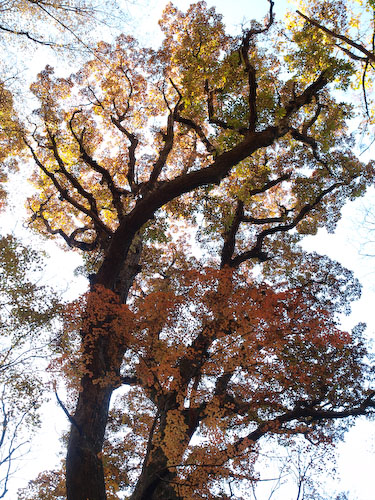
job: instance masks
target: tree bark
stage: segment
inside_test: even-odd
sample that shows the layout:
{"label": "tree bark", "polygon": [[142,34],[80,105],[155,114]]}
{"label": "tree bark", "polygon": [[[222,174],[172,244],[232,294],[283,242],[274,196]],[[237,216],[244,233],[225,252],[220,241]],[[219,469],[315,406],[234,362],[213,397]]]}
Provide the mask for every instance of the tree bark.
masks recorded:
{"label": "tree bark", "polygon": [[160,446],[151,450],[150,458],[144,466],[141,474],[138,480],[134,491],[129,500],[178,500],[179,498],[173,486],[176,475],[167,466],[167,457]]}
{"label": "tree bark", "polygon": [[108,414],[110,398],[113,390],[111,387],[101,388],[98,384],[94,385],[87,375],[82,384],[83,388],[79,396],[76,413],[74,418],[75,424],[72,425],[68,446],[66,465],[67,500],[107,500],[103,467],[100,453],[102,449]]}

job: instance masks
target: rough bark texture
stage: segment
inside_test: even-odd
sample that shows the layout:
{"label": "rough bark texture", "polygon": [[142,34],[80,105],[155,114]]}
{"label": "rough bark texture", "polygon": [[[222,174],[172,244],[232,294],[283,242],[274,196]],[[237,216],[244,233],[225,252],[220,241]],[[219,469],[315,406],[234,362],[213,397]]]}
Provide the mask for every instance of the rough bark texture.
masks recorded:
{"label": "rough bark texture", "polygon": [[93,385],[88,376],[83,382],[83,389],[80,394],[75,417],[76,425],[72,425],[69,441],[66,465],[67,485],[67,500],[106,500],[106,494],[104,480],[103,465],[99,455],[102,449],[110,399],[112,392],[111,388],[101,388],[97,385]]}

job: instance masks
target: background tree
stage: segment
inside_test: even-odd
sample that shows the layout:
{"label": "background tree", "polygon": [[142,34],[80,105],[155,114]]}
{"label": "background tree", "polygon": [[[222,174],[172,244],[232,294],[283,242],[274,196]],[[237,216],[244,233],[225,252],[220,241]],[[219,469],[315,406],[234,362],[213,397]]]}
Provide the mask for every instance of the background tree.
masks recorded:
{"label": "background tree", "polygon": [[[1,208],[4,208],[9,173],[14,172],[16,165],[15,159],[25,145],[20,139],[20,124],[16,113],[20,113],[24,118],[30,111],[30,94],[26,89],[31,82],[27,74],[33,54],[38,49],[42,50],[40,57],[44,62],[49,59],[56,60],[56,55],[61,63],[74,54],[75,61],[79,56],[83,59],[93,55],[92,47],[100,40],[96,35],[99,29],[101,38],[107,34],[113,36],[120,25],[124,28],[127,16],[116,2],[102,0],[97,4],[89,0],[64,2],[25,0],[5,1],[0,4],[0,45],[5,55],[0,62],[0,196]],[[97,52],[95,57],[100,57]]]}
{"label": "background tree", "polygon": [[[62,50],[85,51],[90,53],[94,38],[93,33],[94,28],[100,29],[102,34],[107,30],[118,28],[120,16],[123,24],[126,16],[117,3],[109,1],[102,1],[98,3],[88,0],[75,0],[70,2],[50,1],[39,0],[35,1],[27,0],[9,1],[5,0],[0,7],[0,36],[1,44],[8,49],[7,59],[13,56],[20,57],[20,47],[29,52],[31,47],[43,46],[55,49],[62,54]],[[3,59],[2,64],[7,64]]]}
{"label": "background tree", "polygon": [[10,91],[6,89],[4,85],[0,83],[0,210],[4,209],[6,197],[6,187],[9,174],[15,171],[17,163],[15,158],[20,158],[21,151],[26,147],[22,139],[22,128],[17,116],[14,106],[14,102],[13,97]]}
{"label": "background tree", "polygon": [[[359,295],[359,285],[348,270],[324,257],[304,252],[298,244],[304,234],[314,234],[320,226],[333,232],[345,201],[360,196],[374,179],[373,163],[363,164],[354,156],[347,126],[352,107],[334,99],[335,88],[346,89],[354,72],[352,65],[333,55],[330,47],[312,41],[308,52],[273,30],[273,1],[264,25],[254,22],[237,38],[226,33],[220,16],[203,2],[192,5],[185,14],[169,3],[160,22],[165,38],[160,50],[142,49],[132,37],[121,36],[113,46],[102,42],[97,48],[99,55],[68,78],[56,78],[50,66],[40,73],[32,89],[41,105],[34,114],[35,128],[24,140],[38,169],[32,178],[39,191],[28,203],[34,226],[49,236],[60,235],[70,247],[89,253],[90,293],[67,311],[61,365],[72,389],[76,387],[77,401],[67,401],[71,427],[66,464],[67,499],[72,500],[105,500],[107,490],[123,492],[131,499],[226,498],[228,482],[238,486],[235,495],[241,499],[241,489],[256,480],[254,465],[262,439],[270,433],[287,437],[300,433],[313,442],[328,443],[337,439],[357,415],[372,414],[375,403],[361,325],[350,334],[339,330],[337,314]],[[113,391],[124,385],[110,410],[109,405]],[[200,245],[199,251],[192,246],[194,232]]]}
{"label": "background tree", "polygon": [[59,305],[56,297],[48,287],[37,284],[44,264],[42,256],[33,250],[22,245],[20,241],[11,236],[0,238],[0,324],[1,328],[0,345],[0,419],[1,423],[0,442],[0,499],[6,495],[9,479],[19,463],[19,458],[27,452],[31,433],[40,424],[38,410],[44,398],[43,383],[43,375],[44,369],[42,361],[46,356],[52,326],[59,313]]}

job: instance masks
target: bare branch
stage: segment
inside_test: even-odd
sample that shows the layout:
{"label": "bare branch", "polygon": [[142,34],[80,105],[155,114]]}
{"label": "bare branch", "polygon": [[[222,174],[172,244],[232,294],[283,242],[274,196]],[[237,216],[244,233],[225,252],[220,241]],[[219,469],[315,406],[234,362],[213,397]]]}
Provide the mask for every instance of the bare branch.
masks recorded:
{"label": "bare branch", "polygon": [[78,431],[80,435],[82,435],[82,431],[80,427],[73,416],[71,415],[59,397],[56,388],[55,390],[55,394],[57,401],[59,405],[62,409],[67,417],[70,423],[75,426]]}
{"label": "bare branch", "polygon": [[36,38],[28,32],[26,31],[20,31],[5,27],[4,25],[0,25],[0,31],[3,31],[10,34],[22,36],[30,40],[31,41],[41,45],[53,47],[57,47],[59,45],[56,43],[51,41],[47,41],[40,39]]}

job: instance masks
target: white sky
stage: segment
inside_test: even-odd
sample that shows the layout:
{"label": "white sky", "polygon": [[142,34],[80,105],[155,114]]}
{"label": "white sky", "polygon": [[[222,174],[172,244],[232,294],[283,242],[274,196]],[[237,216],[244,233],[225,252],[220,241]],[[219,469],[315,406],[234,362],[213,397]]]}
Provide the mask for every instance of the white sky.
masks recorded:
{"label": "white sky", "polygon": [[[368,323],[368,335],[375,339],[375,321],[372,311],[375,305],[375,286],[373,282],[375,274],[375,258],[361,259],[358,254],[358,234],[357,227],[361,220],[361,205],[374,206],[375,191],[371,191],[366,198],[346,206],[344,210],[344,216],[335,235],[327,235],[322,232],[316,237],[310,238],[308,244],[311,248],[328,255],[354,271],[364,285],[362,299],[353,305],[353,313],[344,326],[348,328],[361,321]],[[361,420],[347,435],[345,441],[339,448],[338,471],[342,478],[338,490],[350,491],[350,500],[374,500],[375,494],[372,479],[375,462],[375,423]],[[42,432],[34,442],[32,454],[25,457],[23,469],[16,473],[10,489],[9,498],[16,498],[16,492],[19,487],[26,485],[27,481],[34,478],[38,472],[48,468],[52,468],[59,462],[55,455],[61,430],[67,427],[66,419],[54,401],[50,402]],[[264,0],[208,0],[208,5],[215,5],[218,11],[224,15],[224,22],[230,30],[237,30],[244,20],[253,18],[262,19],[268,12],[268,2]],[[143,0],[144,6],[139,2],[125,7],[135,19],[133,25],[135,34],[144,40],[144,44],[157,43],[160,39],[160,32],[157,21],[166,3],[165,0],[156,0],[149,2]],[[79,263],[79,258],[49,246],[54,255],[54,264],[47,272],[48,279],[74,288],[76,294],[83,290],[85,284],[83,280],[72,278],[73,270]],[[34,58],[34,66],[38,72],[46,64],[45,53],[39,51]],[[283,11],[290,2],[283,0],[275,0],[276,17],[281,20]],[[187,0],[174,1],[179,8],[186,9],[191,2]],[[276,495],[279,500],[292,500],[296,495],[286,493],[282,496]],[[8,221],[14,220],[10,214]]]}

